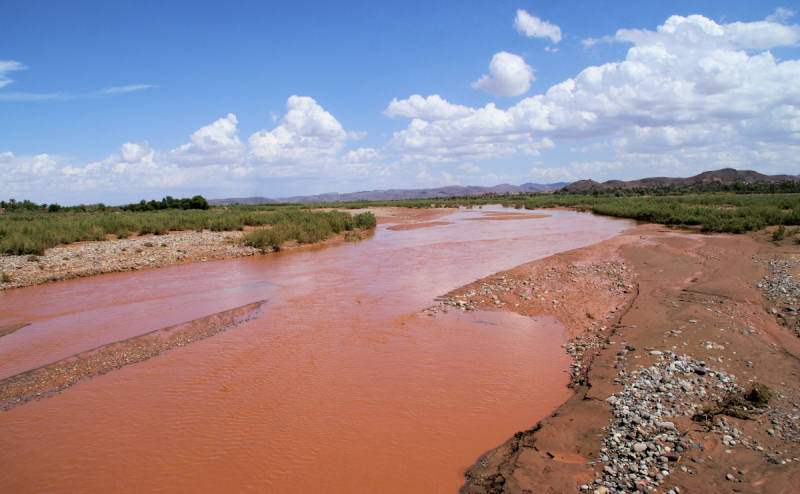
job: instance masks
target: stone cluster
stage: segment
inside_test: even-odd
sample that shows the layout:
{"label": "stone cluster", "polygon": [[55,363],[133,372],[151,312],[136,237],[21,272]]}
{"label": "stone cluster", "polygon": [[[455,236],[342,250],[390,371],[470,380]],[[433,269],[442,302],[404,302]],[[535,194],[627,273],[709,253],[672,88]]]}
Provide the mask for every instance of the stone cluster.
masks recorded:
{"label": "stone cluster", "polygon": [[614,419],[607,429],[601,450],[603,467],[592,482],[582,486],[581,490],[597,493],[646,492],[663,483],[673,470],[682,456],[699,447],[681,435],[674,422],[676,418],[696,415],[702,401],[717,401],[725,395],[739,391],[734,376],[720,370],[715,370],[704,363],[684,355],[679,356],[670,351],[650,351],[659,358],[653,365],[628,372],[620,369],[618,381],[624,388],[606,399],[611,406]]}
{"label": "stone cluster", "polygon": [[793,330],[796,335],[800,337],[800,318],[797,313],[800,308],[800,284],[793,275],[793,271],[797,272],[800,267],[800,261],[782,257],[777,257],[770,259],[754,258],[754,261],[766,265],[768,273],[757,286],[765,296],[775,307],[771,308],[770,312],[775,315],[783,325]]}

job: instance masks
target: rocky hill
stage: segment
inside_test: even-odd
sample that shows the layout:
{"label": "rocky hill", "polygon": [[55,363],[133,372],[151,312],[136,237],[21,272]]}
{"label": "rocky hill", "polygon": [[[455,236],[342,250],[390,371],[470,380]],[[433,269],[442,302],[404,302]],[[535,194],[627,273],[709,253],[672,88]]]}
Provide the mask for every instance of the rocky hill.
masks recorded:
{"label": "rocky hill", "polygon": [[241,204],[290,203],[344,202],[349,201],[372,200],[394,200],[436,198],[441,198],[493,194],[508,194],[553,191],[565,186],[565,182],[542,184],[526,183],[521,185],[501,184],[489,187],[485,186],[452,186],[424,189],[397,189],[365,191],[350,193],[328,193],[316,195],[283,197],[277,198],[255,197],[216,199],[208,200],[211,205]]}
{"label": "rocky hill", "polygon": [[800,178],[789,175],[766,175],[750,170],[737,170],[730,168],[704,172],[694,176],[686,178],[653,177],[627,181],[611,180],[600,183],[590,179],[577,181],[562,188],[564,192],[582,192],[594,190],[606,191],[605,190],[665,187],[673,186],[678,187],[694,187],[713,184],[728,185],[738,182],[745,184],[792,182],[800,182]]}
{"label": "rocky hill", "polygon": [[315,195],[294,196],[274,198],[262,197],[246,197],[215,199],[207,201],[213,205],[242,204],[346,202],[352,201],[371,200],[377,201],[386,200],[428,199],[495,194],[513,194],[539,192],[548,192],[558,190],[570,193],[578,193],[596,190],[602,191],[622,189],[633,189],[667,187],[685,187],[689,188],[713,184],[728,185],[738,182],[745,184],[778,183],[787,181],[800,183],[800,176],[784,175],[765,175],[755,171],[727,168],[718,170],[704,172],[688,178],[652,177],[628,181],[610,180],[601,183],[590,179],[581,180],[568,184],[564,182],[545,184],[525,183],[520,185],[502,184],[491,186],[451,186],[423,189],[396,189],[364,191],[349,193],[327,193]]}

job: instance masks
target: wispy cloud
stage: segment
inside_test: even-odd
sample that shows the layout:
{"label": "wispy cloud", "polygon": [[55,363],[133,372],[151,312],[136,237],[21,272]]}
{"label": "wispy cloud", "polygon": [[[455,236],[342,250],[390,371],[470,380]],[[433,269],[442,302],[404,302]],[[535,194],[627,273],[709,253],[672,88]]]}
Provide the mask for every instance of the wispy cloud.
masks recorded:
{"label": "wispy cloud", "polygon": [[616,41],[615,36],[606,35],[599,38],[593,38],[591,37],[581,40],[584,49],[590,48],[600,43],[612,43]]}
{"label": "wispy cloud", "polygon": [[134,85],[129,85],[119,86],[104,88],[99,91],[100,94],[114,94],[125,93],[153,88],[155,88],[158,86],[146,84],[136,84]]}
{"label": "wispy cloud", "polygon": [[19,62],[15,61],[7,60],[0,60],[0,88],[1,88],[13,82],[13,80],[8,77],[7,73],[14,71],[24,70],[28,68]]}
{"label": "wispy cloud", "polygon": [[0,92],[0,101],[9,101],[22,102],[33,101],[56,100],[63,100],[72,99],[75,97],[61,93],[38,93],[16,92]]}
{"label": "wispy cloud", "polygon": [[[0,91],[0,101],[24,102],[35,101],[58,100],[67,100],[98,97],[100,96],[126,93],[159,87],[158,86],[149,84],[132,84],[128,85],[110,87],[84,93],[55,92],[39,93],[26,92],[22,91],[8,92],[4,92]],[[14,71],[28,70],[28,67],[19,62],[11,60],[0,60],[0,89],[14,82],[7,74]]]}
{"label": "wispy cloud", "polygon": [[765,21],[780,23],[786,23],[791,18],[796,15],[795,11],[782,7],[777,7],[774,12],[774,13],[766,17]]}

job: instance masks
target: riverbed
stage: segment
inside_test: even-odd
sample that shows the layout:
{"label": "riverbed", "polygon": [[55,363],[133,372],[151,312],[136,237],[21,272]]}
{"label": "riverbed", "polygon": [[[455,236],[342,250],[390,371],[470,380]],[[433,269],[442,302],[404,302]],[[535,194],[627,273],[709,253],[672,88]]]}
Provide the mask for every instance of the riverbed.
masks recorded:
{"label": "riverbed", "polygon": [[454,492],[463,482],[463,472],[482,453],[547,415],[570,396],[568,388],[570,359],[563,349],[563,327],[552,317],[527,317],[509,312],[475,311],[424,312],[438,297],[472,281],[525,262],[612,238],[632,223],[567,211],[512,211],[488,207],[454,212],[422,228],[390,229],[391,223],[381,224],[371,239],[321,248],[99,276],[6,291],[0,294],[0,327],[29,324],[0,339],[0,380],[81,352],[260,301],[260,313],[232,328],[77,384],[60,393],[0,412],[0,492]]}

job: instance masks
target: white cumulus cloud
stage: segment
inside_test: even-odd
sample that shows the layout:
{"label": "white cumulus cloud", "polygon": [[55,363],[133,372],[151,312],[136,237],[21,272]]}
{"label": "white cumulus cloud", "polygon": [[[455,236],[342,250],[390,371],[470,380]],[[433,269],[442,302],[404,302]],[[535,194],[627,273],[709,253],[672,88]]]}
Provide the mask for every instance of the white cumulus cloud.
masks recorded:
{"label": "white cumulus cloud", "polygon": [[287,100],[286,112],[272,130],[259,130],[243,140],[239,136],[237,115],[229,114],[201,127],[191,134],[185,144],[166,150],[153,149],[147,142],[124,142],[120,148],[103,159],[81,165],[63,157],[44,154],[32,156],[17,156],[10,152],[0,153],[0,173],[3,177],[4,192],[11,197],[39,198],[57,187],[62,196],[78,197],[85,202],[89,193],[102,194],[111,191],[124,192],[127,196],[116,195],[116,203],[163,195],[227,190],[230,195],[253,189],[268,179],[293,177],[330,183],[332,179],[340,181],[361,180],[365,177],[386,177],[387,169],[381,162],[380,149],[362,147],[344,152],[343,148],[349,142],[363,136],[363,132],[346,131],[340,123],[310,96],[292,96]]}
{"label": "white cumulus cloud", "polygon": [[[632,44],[624,60],[588,67],[573,77],[552,86],[546,92],[525,98],[505,110],[490,104],[459,118],[444,120],[427,119],[418,113],[405,129],[395,132],[389,144],[399,153],[430,162],[533,154],[562,140],[606,139],[613,144],[615,159],[602,162],[680,170],[676,166],[706,167],[738,164],[741,156],[760,157],[748,165],[790,171],[797,168],[797,150],[800,140],[800,60],[777,60],[769,50],[774,47],[797,45],[799,26],[766,21],[720,24],[702,16],[672,16],[656,30],[618,30],[613,40]],[[486,86],[496,81],[486,76],[481,80]],[[582,171],[580,167],[572,166],[570,173]],[[606,165],[595,170],[613,170]],[[766,154],[765,146],[775,152]]]}
{"label": "white cumulus cloud", "polygon": [[522,9],[517,9],[514,26],[519,33],[528,37],[549,38],[553,43],[557,43],[561,40],[562,36],[560,27],[550,23],[530,14],[526,11]]}
{"label": "white cumulus cloud", "polygon": [[[434,185],[455,181],[508,182],[624,178],[658,175],[681,176],[721,167],[755,168],[765,173],[798,173],[800,144],[800,59],[776,59],[771,49],[786,46],[796,47],[800,42],[800,26],[786,23],[791,13],[779,11],[763,21],[719,23],[699,15],[669,17],[658,29],[623,29],[595,41],[628,44],[623,59],[587,67],[541,93],[527,96],[505,107],[493,103],[472,107],[452,102],[437,94],[392,98],[383,113],[390,118],[408,118],[407,124],[393,133],[385,144],[354,147],[353,142],[366,134],[347,128],[311,96],[289,96],[283,115],[265,116],[265,129],[241,136],[237,116],[227,114],[190,134],[181,146],[158,150],[143,141],[126,143],[103,159],[82,164],[52,153],[22,156],[0,151],[0,173],[6,196],[50,201],[54,190],[86,202],[94,191],[114,191],[140,196],[119,198],[117,202],[169,194],[212,192],[213,196],[268,193],[258,187],[276,178],[300,184],[316,183],[322,190],[336,190],[342,184],[353,188]],[[493,57],[487,74],[474,83],[474,87],[497,95],[519,95],[529,91],[534,72],[520,56],[501,51]],[[525,163],[526,171],[512,177],[489,161],[508,158]],[[8,74],[25,67],[16,62],[0,62],[0,86],[10,84]],[[563,144],[573,152],[566,161],[553,150]],[[10,98],[38,97],[21,93]]]}
{"label": "white cumulus cloud", "polygon": [[394,98],[383,113],[392,118],[402,117],[411,118],[420,118],[426,120],[447,120],[469,116],[474,110],[465,106],[452,104],[446,101],[437,94],[431,95],[426,98],[414,93],[409,98],[402,100]]}
{"label": "white cumulus cloud", "polygon": [[190,142],[183,145],[171,151],[171,158],[179,164],[184,165],[226,164],[238,160],[244,151],[244,147],[237,134],[238,119],[234,114],[228,114],[227,116],[219,119],[209,125],[200,128],[190,136]]}
{"label": "white cumulus cloud", "polygon": [[251,135],[248,141],[251,157],[260,163],[317,161],[324,157],[333,156],[341,150],[348,138],[348,134],[337,120],[311,97],[299,96],[291,96],[287,102],[287,112],[280,121],[279,125],[270,131],[262,130]]}
{"label": "white cumulus cloud", "polygon": [[529,91],[532,80],[535,80],[533,68],[526,64],[523,57],[503,51],[497,53],[493,56],[489,66],[489,75],[485,74],[472,84],[472,87],[495,95],[508,96],[517,96]]}

